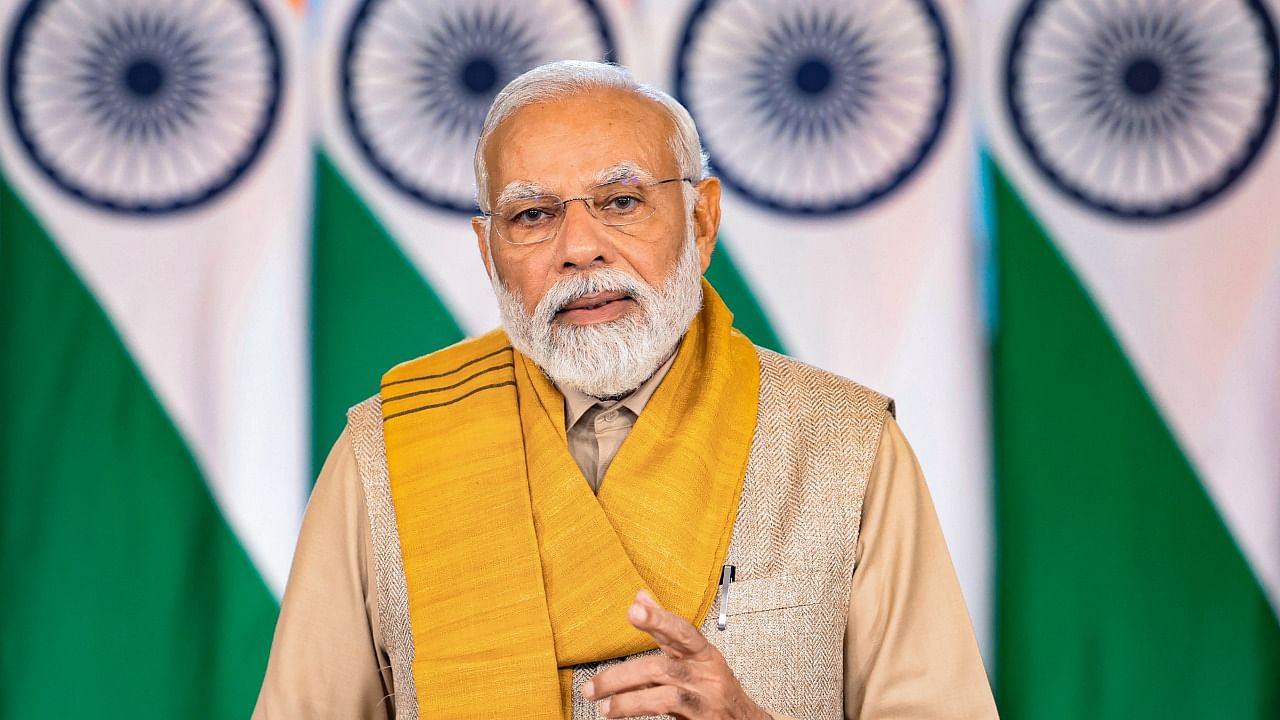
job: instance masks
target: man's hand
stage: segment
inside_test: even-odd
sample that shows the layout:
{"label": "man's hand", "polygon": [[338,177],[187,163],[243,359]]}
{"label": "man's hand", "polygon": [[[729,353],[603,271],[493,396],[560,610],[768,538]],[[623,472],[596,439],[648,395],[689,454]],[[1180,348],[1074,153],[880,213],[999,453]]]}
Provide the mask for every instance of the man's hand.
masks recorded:
{"label": "man's hand", "polygon": [[627,613],[632,625],[652,636],[665,655],[637,658],[602,671],[580,689],[587,699],[598,700],[601,713],[606,717],[617,718],[665,714],[688,720],[769,720],[770,716],[750,699],[736,679],[721,653],[684,619],[667,611],[646,590],[641,590]]}

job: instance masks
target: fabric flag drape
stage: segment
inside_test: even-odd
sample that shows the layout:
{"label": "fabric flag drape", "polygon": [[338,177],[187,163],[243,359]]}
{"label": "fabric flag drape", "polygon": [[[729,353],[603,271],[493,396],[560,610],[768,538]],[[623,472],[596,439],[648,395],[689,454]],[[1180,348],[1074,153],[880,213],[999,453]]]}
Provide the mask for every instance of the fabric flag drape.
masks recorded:
{"label": "fabric flag drape", "polygon": [[982,345],[969,228],[970,151],[963,79],[964,42],[962,3],[805,2],[782,5],[735,1],[658,3],[569,0],[511,3],[488,0],[344,2],[327,2],[320,16],[316,60],[320,121],[314,278],[315,464],[341,429],[345,408],[372,394],[380,373],[393,364],[495,326],[498,317],[467,219],[474,212],[471,161],[475,138],[494,93],[517,73],[542,62],[562,58],[612,59],[677,96],[693,110],[725,188],[722,239],[708,275],[735,313],[737,323],[755,340],[895,395],[904,422],[926,469],[980,635],[985,635],[989,564]]}
{"label": "fabric flag drape", "polygon": [[80,3],[58,0],[10,0],[0,5],[0,27],[5,27],[5,105],[0,124],[0,391],[6,412],[0,450],[0,717],[246,717],[259,684],[306,493],[305,227],[310,179],[302,73],[301,15],[278,0]]}
{"label": "fabric flag drape", "polygon": [[1274,0],[1203,3],[1163,0],[1103,4],[1071,0],[988,2],[979,3],[981,111],[990,148],[986,170],[997,259],[997,332],[994,359],[997,526],[997,693],[1006,717],[1073,718],[1209,717],[1272,718],[1280,714],[1280,523],[1280,451],[1274,436],[1280,420],[1280,235],[1273,216],[1280,171],[1276,113],[1280,65],[1276,29],[1279,6]]}
{"label": "fabric flag drape", "polygon": [[[0,442],[0,570],[10,591],[1,598],[0,715],[103,714],[146,708],[166,716],[243,716],[256,690],[310,475],[339,432],[346,408],[373,393],[388,366],[496,326],[497,314],[467,219],[473,212],[471,155],[483,116],[496,90],[522,70],[558,58],[613,59],[677,96],[693,110],[725,188],[723,238],[708,274],[751,338],[892,394],[924,464],[980,635],[985,635],[987,556],[981,353],[966,209],[970,174],[962,6],[957,2],[805,3],[438,0],[329,0],[306,7],[284,0],[173,0],[85,4],[66,0],[8,0],[0,4],[5,35],[5,111],[0,112],[0,396],[12,409]],[[72,657],[96,670],[68,692],[38,657]]]}

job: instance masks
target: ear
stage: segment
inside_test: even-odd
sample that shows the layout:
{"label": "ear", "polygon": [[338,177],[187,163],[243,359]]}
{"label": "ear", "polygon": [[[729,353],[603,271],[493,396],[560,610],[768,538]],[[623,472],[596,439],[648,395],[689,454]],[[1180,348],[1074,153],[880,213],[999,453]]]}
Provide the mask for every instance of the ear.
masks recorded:
{"label": "ear", "polygon": [[487,276],[492,277],[492,259],[490,253],[491,249],[488,236],[488,218],[484,216],[473,216],[471,220],[472,229],[476,236],[481,257],[484,264]]}
{"label": "ear", "polygon": [[696,184],[698,196],[694,209],[694,221],[695,241],[699,250],[702,271],[705,273],[710,263],[717,239],[721,211],[720,207],[721,187],[718,178],[708,177]]}

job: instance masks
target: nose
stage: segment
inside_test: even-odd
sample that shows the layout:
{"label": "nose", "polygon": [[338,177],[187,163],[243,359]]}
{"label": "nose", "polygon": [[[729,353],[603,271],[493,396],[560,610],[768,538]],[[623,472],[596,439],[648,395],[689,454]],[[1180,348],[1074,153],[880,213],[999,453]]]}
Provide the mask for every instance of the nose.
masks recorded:
{"label": "nose", "polygon": [[585,201],[570,200],[564,207],[562,223],[555,239],[559,263],[561,271],[566,273],[607,266],[614,262],[614,246],[607,233],[607,228],[591,215]]}

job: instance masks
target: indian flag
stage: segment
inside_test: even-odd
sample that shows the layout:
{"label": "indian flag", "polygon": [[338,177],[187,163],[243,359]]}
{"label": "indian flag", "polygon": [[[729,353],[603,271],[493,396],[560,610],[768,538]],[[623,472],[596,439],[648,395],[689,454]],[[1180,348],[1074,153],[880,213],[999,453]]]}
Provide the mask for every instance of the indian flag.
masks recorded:
{"label": "indian flag", "polygon": [[736,314],[736,323],[755,340],[896,396],[901,420],[922,458],[979,632],[986,636],[990,555],[983,345],[969,207],[973,169],[966,89],[963,2],[915,0],[773,3],[736,0],[689,2],[438,0],[328,0],[316,13],[315,90],[319,123],[313,282],[315,467],[339,433],[346,408],[375,391],[381,373],[393,364],[497,326],[497,313],[467,218],[475,213],[472,162],[475,140],[492,97],[506,82],[533,66],[556,59],[614,60],[632,68],[638,78],[668,90],[692,110],[725,188],[722,239],[708,274]]}
{"label": "indian flag", "polygon": [[0,125],[0,395],[6,410],[0,453],[0,717],[246,717],[257,694],[307,486],[305,261],[309,167],[299,14],[279,0],[7,0],[1,4],[5,102]]}
{"label": "indian flag", "polygon": [[981,107],[988,145],[986,172],[996,250],[997,322],[994,369],[997,524],[997,694],[1007,718],[1280,717],[1280,442],[1280,236],[1275,215],[1280,177],[1277,99],[1280,70],[1276,0],[1153,0],[1101,3],[1084,0],[985,1],[978,4]]}

